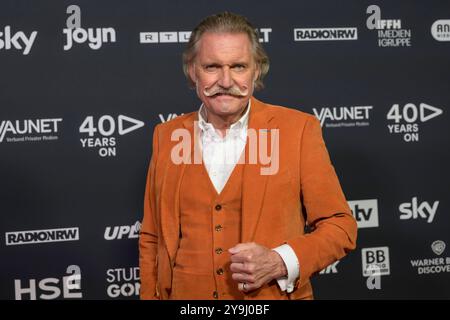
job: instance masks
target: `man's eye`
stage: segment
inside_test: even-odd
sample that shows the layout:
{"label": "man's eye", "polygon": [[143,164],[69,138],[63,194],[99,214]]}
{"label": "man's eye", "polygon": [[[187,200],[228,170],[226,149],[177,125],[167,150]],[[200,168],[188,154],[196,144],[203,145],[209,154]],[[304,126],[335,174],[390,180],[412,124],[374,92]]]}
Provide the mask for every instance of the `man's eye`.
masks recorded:
{"label": "man's eye", "polygon": [[233,70],[237,71],[241,71],[245,70],[245,66],[243,65],[235,65],[231,68],[233,68]]}
{"label": "man's eye", "polygon": [[217,65],[208,65],[205,67],[206,71],[211,72],[217,71],[218,67]]}

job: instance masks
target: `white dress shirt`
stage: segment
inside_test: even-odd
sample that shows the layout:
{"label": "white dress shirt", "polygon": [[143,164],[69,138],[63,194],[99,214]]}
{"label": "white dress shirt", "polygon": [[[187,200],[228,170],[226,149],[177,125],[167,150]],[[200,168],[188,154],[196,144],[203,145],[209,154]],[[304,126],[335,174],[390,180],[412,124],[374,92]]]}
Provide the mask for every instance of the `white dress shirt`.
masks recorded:
{"label": "white dress shirt", "polygon": [[[209,177],[217,192],[220,194],[226,184],[246,145],[249,114],[251,106],[250,100],[247,109],[242,117],[230,126],[226,133],[225,137],[221,137],[211,123],[207,122],[207,113],[203,104],[200,108],[198,125],[200,130],[200,136],[199,136],[202,153],[203,161]],[[278,285],[282,291],[292,292],[294,289],[295,282],[299,275],[299,264],[298,259],[294,251],[288,244],[285,244],[273,249],[282,257],[288,272],[287,276],[277,279]]]}

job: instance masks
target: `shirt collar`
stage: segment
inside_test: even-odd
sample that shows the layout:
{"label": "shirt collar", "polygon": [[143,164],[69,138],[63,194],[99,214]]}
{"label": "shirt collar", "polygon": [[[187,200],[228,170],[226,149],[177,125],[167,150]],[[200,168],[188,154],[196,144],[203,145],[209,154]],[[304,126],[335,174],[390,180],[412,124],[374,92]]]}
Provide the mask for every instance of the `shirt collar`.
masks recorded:
{"label": "shirt collar", "polygon": [[[198,124],[200,128],[203,132],[208,132],[212,133],[213,131],[215,134],[215,130],[212,124],[206,121],[206,112],[204,104],[202,104],[198,112],[198,117],[199,119]],[[248,105],[245,112],[235,123],[231,124],[230,128],[229,129],[230,131],[235,130],[246,129],[248,125],[249,113],[251,105],[251,100],[249,100]]]}

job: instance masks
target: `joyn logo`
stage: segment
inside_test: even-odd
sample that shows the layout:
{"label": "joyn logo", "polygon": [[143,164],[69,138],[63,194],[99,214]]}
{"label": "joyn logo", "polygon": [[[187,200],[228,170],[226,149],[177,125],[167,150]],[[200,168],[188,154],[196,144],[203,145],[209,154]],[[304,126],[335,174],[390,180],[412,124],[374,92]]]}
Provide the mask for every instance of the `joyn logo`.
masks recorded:
{"label": "joyn logo", "polygon": [[[81,138],[80,141],[83,148],[98,148],[98,154],[102,157],[107,157],[116,156],[116,148],[117,142],[115,137],[110,137],[116,133],[116,127],[118,127],[118,135],[124,135],[140,128],[144,126],[144,122],[122,115],[118,115],[117,122],[111,115],[102,115],[96,123],[94,121],[94,116],[87,116],[80,126],[79,132],[88,134],[90,138]],[[100,138],[92,138],[97,133],[103,137]],[[127,128],[125,124],[129,125]]]}
{"label": "joyn logo", "polygon": [[[415,142],[419,141],[419,124],[435,118],[443,113],[442,109],[421,102],[418,108],[414,103],[408,103],[402,107],[398,104],[394,104],[388,112],[387,116],[387,120],[392,120],[396,123],[387,125],[390,134],[398,134],[403,135],[403,140],[406,142]],[[407,123],[399,123],[402,121]]]}
{"label": "joyn logo", "polygon": [[139,233],[141,228],[141,224],[138,220],[134,225],[129,225],[110,227],[111,226],[106,227],[104,235],[105,240],[119,240],[123,238],[134,239],[139,237]]}
{"label": "joyn logo", "polygon": [[431,28],[431,33],[434,39],[441,42],[446,41],[450,41],[450,20],[448,19],[446,20],[438,20],[434,22]]}
{"label": "joyn logo", "polygon": [[359,228],[364,228],[377,227],[379,226],[378,213],[378,203],[377,199],[371,199],[367,200],[363,200],[347,201],[357,222]]}
{"label": "joyn logo", "polygon": [[32,31],[28,37],[23,31],[18,31],[13,34],[11,32],[11,26],[5,26],[3,31],[0,31],[0,50],[9,50],[13,49],[19,50],[23,50],[22,54],[27,56],[30,52],[37,35],[38,31]]}
{"label": "joyn logo", "polygon": [[411,202],[402,203],[399,207],[399,211],[401,212],[400,219],[402,220],[417,219],[422,218],[420,219],[425,219],[429,223],[433,222],[434,218],[436,214],[439,203],[439,201],[435,201],[432,205],[425,201],[419,204],[417,197],[413,197]]}
{"label": "joyn logo", "polygon": [[346,107],[320,108],[321,109],[312,108],[315,115],[320,121],[322,127],[325,125],[325,127],[358,127],[369,126],[369,122],[364,120],[369,120],[369,111],[371,111],[373,107],[371,106],[354,106],[350,107]]}
{"label": "joyn logo", "polygon": [[375,5],[371,5],[367,7],[366,13],[370,14],[366,21],[366,25],[369,30],[378,30],[378,43],[379,47],[407,47],[411,46],[411,30],[401,29],[401,19],[381,19],[381,10],[379,6]]}
{"label": "joyn logo", "polygon": [[108,269],[106,273],[107,277],[106,279],[109,284],[107,288],[107,295],[112,298],[138,296],[140,291],[140,282],[139,267],[130,267],[126,268],[120,268]]}
{"label": "joyn logo", "polygon": [[32,141],[30,142],[42,141],[57,140],[58,136],[53,135],[35,136],[30,135],[37,134],[43,134],[58,133],[58,123],[62,121],[62,118],[55,118],[53,119],[39,119],[31,120],[31,119],[11,121],[9,120],[4,120],[0,122],[0,144],[4,139],[6,134],[9,133],[13,135],[28,135],[19,138],[13,137],[7,137],[6,140],[8,142],[25,142]]}
{"label": "joyn logo", "polygon": [[[167,31],[165,32],[140,32],[140,43],[145,44],[168,43],[185,43],[189,41],[191,35],[191,31]],[[265,43],[269,42],[269,35],[273,30],[270,28],[259,28],[258,31],[261,36],[259,42]]]}
{"label": "joyn logo", "polygon": [[380,276],[383,275],[389,275],[390,273],[389,251],[389,247],[375,247],[373,248],[365,248],[361,250],[362,258],[362,266],[363,276],[366,277],[373,275],[375,273]]}
{"label": "joyn logo", "polygon": [[343,40],[357,40],[358,38],[357,28],[351,27],[344,27],[340,28],[294,28],[294,41],[320,41]]}
{"label": "joyn logo", "polygon": [[56,299],[62,296],[62,298],[67,299],[82,298],[81,285],[81,268],[77,265],[71,265],[67,267],[66,272],[67,276],[63,276],[61,280],[58,278],[49,278],[41,279],[36,286],[37,280],[33,279],[28,280],[28,285],[22,283],[22,279],[14,279],[15,291],[15,300],[21,300],[29,296],[30,301],[39,299],[48,300]]}
{"label": "joyn logo", "polygon": [[54,242],[75,241],[79,240],[79,227],[74,227],[72,228],[63,228],[53,229],[35,230],[25,231],[7,232],[5,233],[6,245],[21,245],[28,244],[47,243]]}
{"label": "joyn logo", "polygon": [[91,28],[85,29],[81,27],[81,10],[79,6],[75,5],[71,5],[67,7],[66,13],[71,15],[66,19],[66,27],[68,28],[63,29],[63,32],[66,36],[66,43],[64,46],[65,51],[72,49],[74,43],[82,44],[88,41],[88,45],[91,49],[96,50],[100,49],[104,43],[112,42],[111,43],[116,42],[116,34],[115,29],[111,27],[107,28]]}

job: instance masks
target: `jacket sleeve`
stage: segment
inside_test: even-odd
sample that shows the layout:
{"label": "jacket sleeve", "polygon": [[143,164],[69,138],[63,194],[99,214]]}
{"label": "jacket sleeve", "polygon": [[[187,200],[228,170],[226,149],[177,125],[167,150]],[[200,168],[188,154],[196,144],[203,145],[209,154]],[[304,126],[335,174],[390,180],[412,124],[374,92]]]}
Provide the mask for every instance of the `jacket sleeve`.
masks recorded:
{"label": "jacket sleeve", "polygon": [[139,246],[139,255],[140,277],[141,281],[140,294],[140,299],[158,299],[158,292],[156,287],[157,269],[158,228],[155,205],[156,205],[155,182],[155,171],[158,152],[158,127],[155,127],[153,135],[153,149],[150,163],[147,175],[144,202],[144,215],[140,231]]}
{"label": "jacket sleeve", "polygon": [[293,249],[297,255],[300,267],[300,276],[295,286],[300,287],[315,273],[345,256],[350,250],[354,250],[356,246],[357,226],[354,218],[348,205],[331,161],[323,139],[320,123],[315,117],[311,116],[306,122],[301,139],[300,154],[300,177],[301,197],[306,214],[306,222],[312,232],[291,240],[287,242]]}

